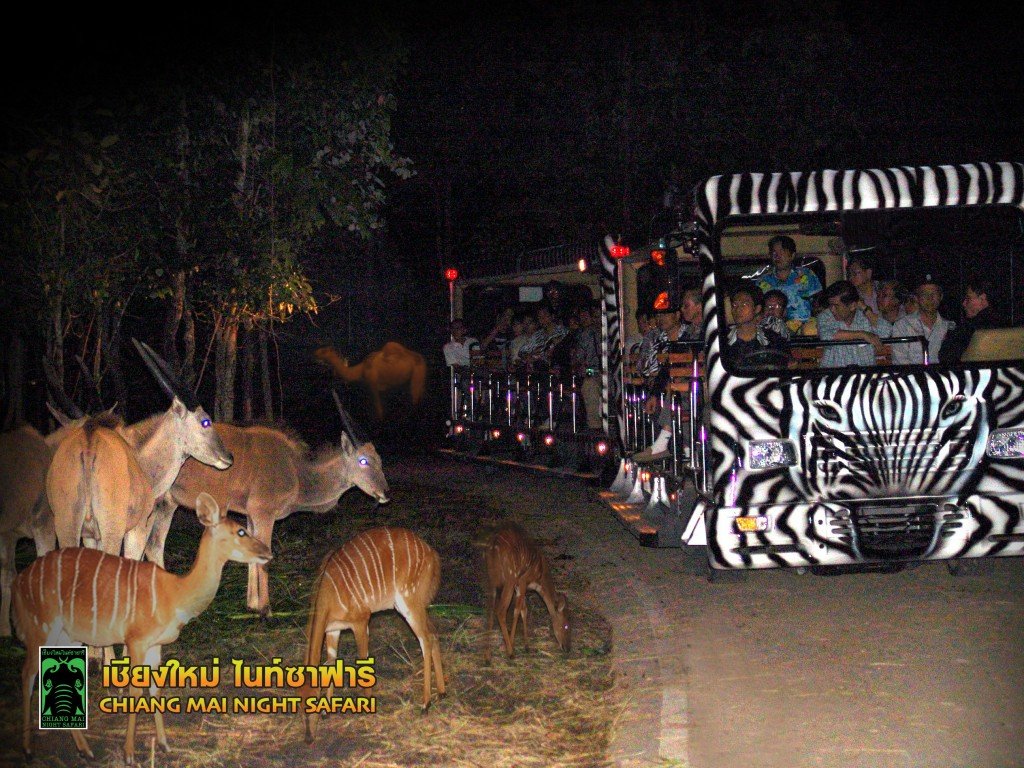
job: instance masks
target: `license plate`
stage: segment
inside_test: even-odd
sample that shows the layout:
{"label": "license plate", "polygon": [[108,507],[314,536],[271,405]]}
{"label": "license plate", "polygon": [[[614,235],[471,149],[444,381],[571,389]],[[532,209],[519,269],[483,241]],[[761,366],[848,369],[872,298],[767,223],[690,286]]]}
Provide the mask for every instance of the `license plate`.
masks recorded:
{"label": "license plate", "polygon": [[737,531],[741,533],[747,533],[764,532],[770,529],[770,519],[763,514],[758,516],[744,516],[736,517],[734,521]]}

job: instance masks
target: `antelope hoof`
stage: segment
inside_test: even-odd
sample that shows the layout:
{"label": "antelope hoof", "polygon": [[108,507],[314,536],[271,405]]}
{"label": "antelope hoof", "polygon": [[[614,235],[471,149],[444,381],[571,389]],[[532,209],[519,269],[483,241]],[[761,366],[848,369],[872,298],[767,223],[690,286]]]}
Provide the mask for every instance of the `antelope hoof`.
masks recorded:
{"label": "antelope hoof", "polygon": [[23,751],[24,763],[32,763],[34,758],[34,754],[30,751]]}
{"label": "antelope hoof", "polygon": [[421,715],[427,715],[429,711],[432,702],[428,702],[422,706],[421,711]]}

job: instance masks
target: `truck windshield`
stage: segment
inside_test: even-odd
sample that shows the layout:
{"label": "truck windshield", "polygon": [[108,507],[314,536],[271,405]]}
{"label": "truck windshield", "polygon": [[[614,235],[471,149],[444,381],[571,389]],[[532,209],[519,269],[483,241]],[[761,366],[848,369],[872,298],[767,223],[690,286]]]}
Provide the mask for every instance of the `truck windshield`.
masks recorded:
{"label": "truck windshield", "polygon": [[1019,209],[1009,206],[858,211],[725,221],[719,231],[714,267],[720,327],[724,327],[723,358],[728,369],[742,373],[930,366],[959,367],[991,362],[1024,363],[1024,220]]}

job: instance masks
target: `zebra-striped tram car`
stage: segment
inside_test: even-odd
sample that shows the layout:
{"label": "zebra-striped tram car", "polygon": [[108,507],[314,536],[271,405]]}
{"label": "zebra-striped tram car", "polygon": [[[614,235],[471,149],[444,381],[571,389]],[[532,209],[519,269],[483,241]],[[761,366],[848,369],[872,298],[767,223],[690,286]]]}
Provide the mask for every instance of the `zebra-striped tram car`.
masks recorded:
{"label": "zebra-striped tram car", "polygon": [[[603,496],[621,520],[648,545],[705,546],[711,566],[720,569],[896,564],[918,560],[1024,555],[1024,316],[1024,166],[1016,162],[969,165],[717,176],[695,188],[692,213],[650,245],[630,252],[609,238],[600,249],[599,268],[589,272],[602,301],[604,435],[619,472]],[[828,353],[857,343],[817,337],[811,324],[789,323],[792,335],[784,357],[769,355],[740,367],[726,352],[732,316],[728,295],[738,280],[759,281],[770,268],[768,241],[775,234],[789,235],[798,247],[797,264],[811,269],[825,288],[848,275],[847,263],[855,254],[869,254],[874,280],[894,280],[910,289],[926,278],[943,289],[939,314],[967,329],[960,304],[968,284],[988,279],[991,321],[974,333],[958,361],[937,359],[935,344],[920,332],[897,336],[887,327],[870,356]],[[666,389],[651,393],[623,355],[624,338],[635,332],[634,311],[652,298],[667,272],[669,293],[699,287],[704,312],[703,343],[671,345],[661,359],[671,372]],[[642,464],[629,457],[650,443],[658,428],[642,406],[654,394],[672,414],[672,446],[663,460]],[[894,350],[919,349],[914,363]]]}

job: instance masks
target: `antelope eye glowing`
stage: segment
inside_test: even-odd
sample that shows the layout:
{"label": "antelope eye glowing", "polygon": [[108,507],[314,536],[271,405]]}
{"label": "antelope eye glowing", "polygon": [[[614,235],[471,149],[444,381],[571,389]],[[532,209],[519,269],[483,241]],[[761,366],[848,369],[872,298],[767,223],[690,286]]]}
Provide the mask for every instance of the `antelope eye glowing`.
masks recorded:
{"label": "antelope eye glowing", "polygon": [[239,537],[243,537],[247,536],[247,533],[245,529],[238,529],[237,534]]}
{"label": "antelope eye glowing", "polygon": [[201,426],[204,428],[209,428],[211,425],[211,421],[209,418],[205,418],[201,420]]}
{"label": "antelope eye glowing", "polygon": [[369,463],[368,459],[364,457],[360,457],[359,460],[359,464],[362,466],[367,466]]}

